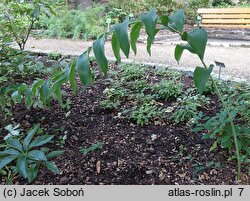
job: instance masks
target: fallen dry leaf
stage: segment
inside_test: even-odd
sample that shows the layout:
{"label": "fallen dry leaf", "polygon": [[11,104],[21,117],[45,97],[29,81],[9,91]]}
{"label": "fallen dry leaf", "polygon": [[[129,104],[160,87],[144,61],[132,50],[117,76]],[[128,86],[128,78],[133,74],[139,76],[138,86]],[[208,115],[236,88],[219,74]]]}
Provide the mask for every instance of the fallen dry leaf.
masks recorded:
{"label": "fallen dry leaf", "polygon": [[96,166],[96,170],[98,174],[100,173],[101,169],[101,162],[99,161],[97,161]]}

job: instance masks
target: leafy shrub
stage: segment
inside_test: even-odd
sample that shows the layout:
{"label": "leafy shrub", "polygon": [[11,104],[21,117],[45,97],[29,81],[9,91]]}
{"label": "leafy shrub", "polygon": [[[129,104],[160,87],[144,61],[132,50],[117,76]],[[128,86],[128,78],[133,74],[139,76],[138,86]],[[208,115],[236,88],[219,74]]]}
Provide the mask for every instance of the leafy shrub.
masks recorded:
{"label": "leafy shrub", "polygon": [[157,84],[152,87],[154,91],[158,96],[161,99],[177,98],[182,92],[183,90],[183,83],[180,82],[173,79],[174,80],[163,80],[158,84]]}
{"label": "leafy shrub", "polygon": [[188,0],[187,2],[188,6],[187,7],[186,12],[188,16],[193,23],[196,22],[197,12],[198,8],[208,8],[212,6],[212,4],[213,0]]}
{"label": "leafy shrub", "polygon": [[50,6],[48,2],[39,0],[33,1],[26,1],[6,0],[2,0],[0,3],[0,15],[1,19],[0,22],[1,30],[0,28],[0,33],[6,34],[7,33],[11,38],[11,39],[17,43],[20,49],[20,50],[24,50],[27,41],[35,22],[38,21],[40,15],[43,13],[47,15],[55,14],[53,10]]}
{"label": "leafy shrub", "polygon": [[58,16],[52,16],[49,20],[45,18],[45,16],[41,18],[39,25],[36,25],[39,27],[45,29],[45,30],[42,34],[46,36],[60,38],[65,38],[82,39],[87,40],[97,38],[106,29],[106,25],[104,17],[105,13],[105,7],[101,6],[96,6],[83,10],[69,10],[65,8],[59,12]]}
{"label": "leafy shrub", "polygon": [[109,100],[104,100],[100,102],[100,107],[104,109],[112,109],[110,110],[114,109],[118,109],[118,108],[120,105],[120,101],[119,100],[115,101]]}
{"label": "leafy shrub", "polygon": [[143,77],[145,72],[145,68],[142,67],[137,65],[124,65],[122,71],[121,76],[121,80],[124,81],[130,81],[142,78]]}
{"label": "leafy shrub", "polygon": [[205,105],[209,103],[209,99],[204,96],[196,95],[192,94],[194,93],[190,93],[187,95],[185,94],[182,98],[178,98],[177,101],[177,107],[172,116],[172,120],[173,119],[175,123],[186,122],[191,123],[193,123],[189,121],[192,121],[195,116],[197,115],[199,107],[200,108],[204,108]]}
{"label": "leafy shrub", "polygon": [[181,8],[182,4],[174,0],[139,0],[135,1],[131,0],[124,1],[116,0],[111,0],[109,3],[109,4],[111,8],[111,12],[115,12],[118,8],[121,14],[119,19],[122,21],[126,18],[125,17],[132,13],[136,16],[140,15],[139,14],[144,12],[152,8],[156,8],[159,13],[164,15],[168,15],[169,14],[173,11],[179,8]]}
{"label": "leafy shrub", "polygon": [[[238,84],[230,83],[232,84],[223,85],[224,94],[225,94],[224,98],[228,106],[228,110],[223,109],[215,115],[211,117],[208,117],[201,114],[196,120],[194,125],[195,125],[194,131],[201,131],[208,130],[209,132],[202,137],[205,139],[210,139],[210,138],[215,140],[214,144],[211,148],[211,151],[215,149],[219,146],[233,151],[234,145],[234,137],[232,134],[231,119],[233,119],[234,125],[237,135],[238,145],[241,157],[241,162],[250,162],[249,158],[250,152],[250,140],[249,136],[250,128],[250,94],[250,86],[245,84]],[[232,158],[235,158],[234,154]]]}
{"label": "leafy shrub", "polygon": [[48,153],[48,149],[42,148],[40,150],[36,148],[44,145],[48,143],[52,140],[53,136],[51,135],[41,135],[32,140],[35,135],[39,129],[39,125],[36,125],[25,134],[23,139],[20,143],[20,137],[13,136],[9,136],[6,140],[4,145],[4,149],[0,153],[1,162],[0,160],[0,170],[3,170],[7,166],[14,165],[14,172],[17,172],[21,176],[31,182],[37,177],[41,165],[46,167],[55,173],[59,173],[57,166],[53,163],[48,160],[59,155],[63,153],[62,151],[56,151]]}
{"label": "leafy shrub", "polygon": [[129,118],[133,121],[134,121],[138,124],[142,126],[149,123],[150,121],[154,121],[155,120],[164,118],[164,110],[158,108],[153,101],[149,103],[145,103],[139,106],[135,106],[133,109],[132,107],[132,111]]}

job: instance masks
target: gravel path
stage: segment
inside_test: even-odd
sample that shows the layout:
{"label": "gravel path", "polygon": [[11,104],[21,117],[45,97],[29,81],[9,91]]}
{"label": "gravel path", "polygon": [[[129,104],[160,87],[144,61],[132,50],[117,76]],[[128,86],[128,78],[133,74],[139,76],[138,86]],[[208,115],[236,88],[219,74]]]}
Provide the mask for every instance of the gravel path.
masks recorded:
{"label": "gravel path", "polygon": [[[225,62],[226,68],[222,72],[222,76],[233,79],[241,78],[250,81],[250,47],[220,47],[211,45],[207,47],[205,55],[205,60],[207,64],[211,64],[215,61]],[[174,50],[175,46],[168,43],[157,44],[152,45],[152,57],[148,56],[146,49],[146,44],[142,43],[138,43],[138,52],[136,56],[134,56],[131,51],[130,60],[138,62],[149,63],[163,64],[169,66],[179,69],[187,68],[188,69],[193,68],[201,64],[196,56],[191,54],[188,51],[184,52],[182,59],[178,65],[174,59]],[[26,48],[30,50],[39,51],[48,51],[58,52],[64,54],[74,55],[78,55],[84,52],[88,47],[92,45],[92,42],[87,42],[68,39],[38,39],[30,38],[27,44]],[[105,51],[108,58],[110,59],[114,58],[110,42],[107,42],[105,46]],[[218,68],[214,68],[214,73],[217,73]],[[123,56],[123,61],[128,61]]]}

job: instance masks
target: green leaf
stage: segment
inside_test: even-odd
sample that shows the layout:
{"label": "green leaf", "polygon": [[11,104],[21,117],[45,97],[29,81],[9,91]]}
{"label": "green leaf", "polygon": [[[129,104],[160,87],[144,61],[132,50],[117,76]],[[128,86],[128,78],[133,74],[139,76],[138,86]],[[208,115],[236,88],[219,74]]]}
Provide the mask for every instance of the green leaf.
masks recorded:
{"label": "green leaf", "polygon": [[159,30],[155,28],[157,27],[156,26],[157,16],[156,11],[157,10],[153,9],[152,10],[148,12],[148,13],[141,16],[141,19],[145,26],[147,35],[148,35],[147,42],[147,51],[151,57],[151,47],[154,42],[155,35],[156,35]]}
{"label": "green leaf", "polygon": [[0,157],[8,155],[19,155],[20,153],[18,150],[10,148],[6,149],[4,151],[0,152]]}
{"label": "green leaf", "polygon": [[194,30],[190,32],[189,32],[187,36],[188,42],[194,51],[194,53],[198,55],[201,60],[203,60],[206,47],[207,41],[207,33],[205,29],[203,28],[198,28]]}
{"label": "green leaf", "polygon": [[44,84],[44,80],[38,79],[40,80],[36,80],[33,85],[32,87],[32,91],[33,95],[35,95],[37,90],[40,86]]}
{"label": "green leaf", "polygon": [[118,63],[122,62],[121,61],[120,50],[120,46],[117,36],[115,32],[113,32],[112,38],[111,43],[112,41],[112,46],[113,52],[115,56],[115,59],[116,57]]}
{"label": "green leaf", "polygon": [[142,28],[143,24],[142,22],[137,22],[132,28],[130,35],[131,43],[131,47],[134,52],[135,56],[137,52],[137,50],[136,43],[139,37],[141,28]]}
{"label": "green leaf", "polygon": [[179,10],[169,17],[169,23],[170,21],[169,27],[172,31],[182,33],[183,31],[184,26],[185,22],[185,17],[184,12],[183,10]]}
{"label": "green leaf", "polygon": [[180,60],[182,56],[183,52],[185,49],[191,51],[189,52],[194,53],[194,51],[190,45],[188,44],[184,44],[186,45],[180,44],[180,45],[178,44],[175,49],[175,51],[174,55],[177,62],[179,63]]}
{"label": "green leaf", "polygon": [[44,102],[42,103],[48,104],[50,96],[49,84],[49,80],[46,80],[44,84],[40,90],[40,94],[41,100]]}
{"label": "green leaf", "polygon": [[0,163],[0,169],[1,169],[10,163],[17,158],[17,155],[11,155],[7,156],[3,158],[1,158]]}
{"label": "green leaf", "polygon": [[53,158],[61,155],[65,153],[64,152],[63,150],[57,150],[59,151],[54,151],[50,152],[47,156],[47,158]]}
{"label": "green leaf", "polygon": [[[83,53],[83,54],[79,56],[77,61],[76,68],[79,75],[80,79],[85,86],[89,86],[87,85],[91,84],[92,80],[92,75],[89,65],[89,50],[88,50]],[[99,64],[99,63],[97,64],[102,65],[104,64]]]}
{"label": "green leaf", "polygon": [[28,152],[28,155],[27,156],[32,159],[34,159],[40,161],[47,161],[47,157],[45,156],[44,152],[43,152],[39,150],[35,150]]}
{"label": "green leaf", "polygon": [[196,67],[195,71],[194,72],[194,80],[195,86],[196,86],[198,90],[200,95],[202,95],[204,90],[206,86],[207,81],[208,81],[210,76],[213,69],[213,68],[212,64],[209,68]]}
{"label": "green leaf", "polygon": [[174,56],[175,56],[175,60],[179,63],[180,60],[183,52],[184,50],[183,46],[182,46],[178,44],[179,45],[176,45]]}
{"label": "green leaf", "polygon": [[58,78],[58,80],[56,80],[53,84],[50,89],[50,92],[49,93],[51,94],[55,92],[58,88],[61,88],[62,84],[63,84],[67,82],[69,78],[69,70],[66,70],[61,77]]}
{"label": "green leaf", "polygon": [[27,160],[26,156],[22,156],[18,158],[16,168],[17,166],[17,172],[18,170],[19,174],[25,178],[29,177],[28,176],[28,167]]}
{"label": "green leaf", "polygon": [[28,150],[29,146],[30,143],[33,137],[36,133],[38,129],[40,126],[38,123],[37,125],[36,125],[31,129],[28,131],[27,135],[24,140],[23,142],[23,146],[25,150]]}
{"label": "green leaf", "polygon": [[21,103],[22,99],[22,97],[20,93],[18,92],[20,91],[17,91],[13,92],[11,96],[13,101],[15,102],[13,103]]}
{"label": "green leaf", "polygon": [[45,135],[37,137],[34,141],[31,142],[29,148],[41,146],[51,141],[54,136],[52,135]]}
{"label": "green leaf", "polygon": [[32,89],[30,88],[28,88],[25,93],[25,104],[30,108],[32,105],[32,101],[33,103],[32,98]]}
{"label": "green leaf", "polygon": [[168,26],[169,21],[169,17],[167,16],[161,16],[160,19],[161,19],[161,23],[165,26]]}
{"label": "green leaf", "polygon": [[115,32],[119,42],[119,44],[121,48],[121,49],[127,58],[129,58],[130,46],[128,34],[128,26],[129,22],[128,18],[121,23],[116,25],[113,27],[114,31]]}
{"label": "green leaf", "polygon": [[18,89],[19,92],[21,93],[25,92],[28,87],[27,85],[23,83],[22,85],[21,83],[21,85]]}
{"label": "green leaf", "polygon": [[142,22],[144,23],[146,30],[146,32],[152,42],[154,41],[154,39],[156,32],[156,26],[157,16],[156,11],[155,9],[151,9],[148,13],[143,15],[140,17]]}
{"label": "green leaf", "polygon": [[58,168],[54,163],[47,161],[48,162],[43,162],[42,164],[54,173],[57,174],[61,173],[60,172]]}
{"label": "green leaf", "polygon": [[[108,68],[108,63],[107,59],[105,55],[104,48],[105,36],[102,36],[102,37],[96,40],[93,44],[93,49],[96,60],[102,71],[106,76]],[[86,51],[85,54],[87,54]],[[86,55],[85,56],[86,58]]]}
{"label": "green leaf", "polygon": [[59,102],[61,106],[63,102],[62,99],[62,92],[61,87],[58,87],[54,93],[56,97],[54,98],[59,101]]}
{"label": "green leaf", "polygon": [[91,147],[81,149],[80,152],[84,154],[85,155],[86,155],[90,152],[94,151],[98,149],[102,149],[102,148],[104,144],[103,142],[99,142],[97,143],[90,146]]}
{"label": "green leaf", "polygon": [[18,150],[22,152],[23,150],[23,148],[20,142],[18,141],[20,140],[15,139],[10,137],[10,139],[9,137],[6,141],[7,144],[13,148]]}
{"label": "green leaf", "polygon": [[72,64],[71,62],[70,69],[69,79],[71,87],[73,90],[74,94],[76,94],[77,90],[77,84],[75,80],[75,75],[76,63],[74,60]]}
{"label": "green leaf", "polygon": [[31,183],[37,176],[39,172],[39,165],[37,164],[35,164],[31,166],[28,170],[28,182]]}

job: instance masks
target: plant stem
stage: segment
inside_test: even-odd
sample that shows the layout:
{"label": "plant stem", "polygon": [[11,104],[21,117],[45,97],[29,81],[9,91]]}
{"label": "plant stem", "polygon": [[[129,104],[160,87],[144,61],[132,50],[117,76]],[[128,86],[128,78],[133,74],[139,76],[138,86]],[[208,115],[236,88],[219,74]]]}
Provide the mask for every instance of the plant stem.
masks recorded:
{"label": "plant stem", "polygon": [[[234,140],[235,147],[236,151],[237,163],[237,178],[239,181],[241,172],[241,166],[240,153],[238,143],[237,135],[233,121],[233,119],[231,115],[230,111],[226,104],[218,87],[212,76],[210,76],[210,78],[214,87],[215,87],[217,94],[218,95],[220,100],[222,104],[222,107],[225,108],[225,109],[228,114],[230,121],[230,125],[231,127]],[[207,68],[207,66],[203,60],[201,60],[202,63],[205,68]]]}

